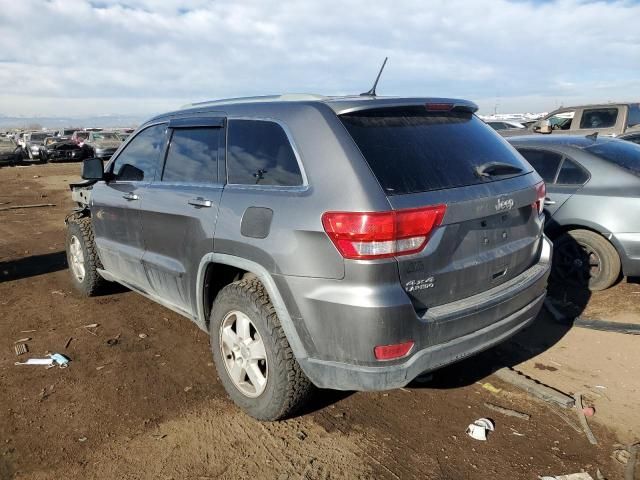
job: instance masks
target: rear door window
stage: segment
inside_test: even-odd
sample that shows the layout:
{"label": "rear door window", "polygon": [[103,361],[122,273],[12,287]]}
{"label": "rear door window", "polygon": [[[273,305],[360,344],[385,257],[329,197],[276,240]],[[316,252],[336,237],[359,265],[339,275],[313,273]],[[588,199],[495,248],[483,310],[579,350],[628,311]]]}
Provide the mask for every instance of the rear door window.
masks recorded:
{"label": "rear door window", "polygon": [[162,177],[163,182],[177,182],[197,184],[204,183],[216,183],[218,179],[217,171],[218,165],[218,153],[222,131],[222,128],[193,127],[195,128],[182,128],[173,130]]}
{"label": "rear door window", "polygon": [[584,109],[580,123],[580,129],[595,129],[610,128],[615,126],[616,124],[618,113],[618,108],[614,107],[610,108]]}
{"label": "rear door window", "polygon": [[560,185],[583,185],[589,178],[588,173],[574,161],[565,157],[557,179],[556,183]]}
{"label": "rear door window", "polygon": [[298,186],[303,184],[303,179],[298,162],[288,138],[284,130],[279,124],[272,121],[256,120],[230,119],[228,123],[227,146],[227,170],[228,184],[291,186]]}
{"label": "rear door window", "polygon": [[525,158],[533,167],[543,179],[547,183],[553,183],[555,179],[562,160],[562,155],[550,151],[529,149],[518,149],[519,153],[525,157]]}
{"label": "rear door window", "polygon": [[[396,195],[466,186],[484,183],[530,172],[530,166],[523,161],[516,151],[479,118],[469,112],[427,112],[424,107],[414,108],[369,110],[340,116],[341,120],[360,150],[387,195]],[[485,177],[479,174],[479,169],[493,161],[504,166],[502,171],[510,174]]]}

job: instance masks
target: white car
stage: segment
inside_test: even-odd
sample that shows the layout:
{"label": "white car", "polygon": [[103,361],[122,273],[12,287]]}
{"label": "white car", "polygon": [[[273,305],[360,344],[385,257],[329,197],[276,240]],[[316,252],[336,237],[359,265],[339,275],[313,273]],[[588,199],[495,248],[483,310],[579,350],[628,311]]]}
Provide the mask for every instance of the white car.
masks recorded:
{"label": "white car", "polygon": [[487,120],[486,123],[490,126],[496,130],[502,130],[523,129],[527,128],[523,124],[516,121],[506,120]]}

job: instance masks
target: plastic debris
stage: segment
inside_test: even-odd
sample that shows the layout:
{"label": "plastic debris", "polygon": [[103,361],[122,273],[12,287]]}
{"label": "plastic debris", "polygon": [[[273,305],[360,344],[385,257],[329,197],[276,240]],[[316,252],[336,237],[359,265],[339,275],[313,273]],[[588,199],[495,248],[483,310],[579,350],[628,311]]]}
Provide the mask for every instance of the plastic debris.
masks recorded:
{"label": "plastic debris", "polygon": [[138,336],[139,338],[144,339],[148,337],[148,335],[144,333],[140,333]]}
{"label": "plastic debris", "polygon": [[466,432],[469,436],[477,440],[486,441],[487,437],[487,434],[490,430],[492,433],[495,429],[494,423],[490,419],[484,418],[480,418],[468,426]]}
{"label": "plastic debris", "polygon": [[20,339],[14,342],[14,344],[24,343],[30,341],[31,339],[31,337],[27,337]]}
{"label": "plastic debris", "polygon": [[66,368],[71,360],[62,354],[55,353],[48,355],[48,358],[34,358],[28,359],[24,362],[15,362],[15,365],[44,365],[50,368],[57,365],[61,368]]}
{"label": "plastic debris", "polygon": [[582,408],[582,412],[586,417],[590,417],[594,416],[595,412],[595,409],[592,407],[584,407]]}
{"label": "plastic debris", "polygon": [[23,343],[19,343],[14,346],[14,349],[17,356],[23,355],[24,354],[28,352],[28,349],[27,344]]}
{"label": "plastic debris", "polygon": [[487,382],[486,383],[482,383],[481,386],[485,389],[494,394],[497,394],[501,392],[503,390],[501,389],[496,387],[491,384],[492,383]]}

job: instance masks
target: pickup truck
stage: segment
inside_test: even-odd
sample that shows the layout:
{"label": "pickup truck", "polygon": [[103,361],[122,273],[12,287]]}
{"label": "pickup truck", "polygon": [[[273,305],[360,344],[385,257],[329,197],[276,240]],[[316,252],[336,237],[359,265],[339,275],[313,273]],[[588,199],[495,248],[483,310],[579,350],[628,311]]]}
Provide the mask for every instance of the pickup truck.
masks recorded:
{"label": "pickup truck", "polygon": [[535,133],[542,133],[588,135],[596,132],[600,135],[617,136],[634,131],[640,132],[640,103],[611,103],[610,104],[588,105],[563,108],[553,111],[531,126],[531,131]]}

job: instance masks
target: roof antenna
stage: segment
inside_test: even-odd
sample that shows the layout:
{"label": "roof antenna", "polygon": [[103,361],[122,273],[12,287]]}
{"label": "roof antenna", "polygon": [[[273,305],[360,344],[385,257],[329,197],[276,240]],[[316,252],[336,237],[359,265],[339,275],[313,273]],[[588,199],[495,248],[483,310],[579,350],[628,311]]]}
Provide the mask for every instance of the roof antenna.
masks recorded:
{"label": "roof antenna", "polygon": [[360,96],[371,96],[375,97],[376,95],[376,88],[381,75],[384,68],[389,57],[385,57],[385,58],[376,78],[376,79],[372,87],[369,91],[360,94]]}

